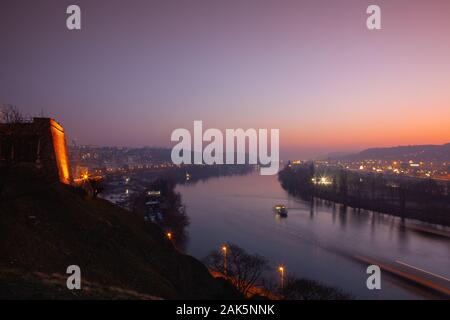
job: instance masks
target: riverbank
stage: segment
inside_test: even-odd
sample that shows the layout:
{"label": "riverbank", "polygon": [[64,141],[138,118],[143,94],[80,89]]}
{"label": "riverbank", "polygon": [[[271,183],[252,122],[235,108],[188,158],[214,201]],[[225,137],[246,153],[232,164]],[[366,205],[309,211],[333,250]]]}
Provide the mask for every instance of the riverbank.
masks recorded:
{"label": "riverbank", "polygon": [[[287,274],[292,274],[300,278],[312,279],[327,286],[340,288],[358,299],[418,299],[427,298],[431,296],[419,288],[407,285],[403,279],[386,274],[383,278],[383,290],[368,290],[366,286],[367,275],[366,270],[368,264],[354,257],[361,256],[395,265],[397,260],[429,272],[450,278],[447,266],[449,261],[448,242],[444,237],[405,227],[414,222],[407,219],[403,222],[399,217],[370,211],[356,210],[337,204],[333,205],[325,201],[305,201],[299,198],[290,196],[281,186],[276,176],[261,176],[256,173],[251,175],[214,178],[194,185],[178,185],[176,189],[182,196],[191,224],[187,227],[189,235],[187,253],[201,260],[213,250],[220,249],[222,244],[231,241],[253,254],[260,254],[269,260],[269,274],[277,281],[279,274],[277,269],[280,264],[285,265]],[[273,206],[279,203],[285,205],[288,210],[288,218],[278,219],[273,211]]]}
{"label": "riverbank", "polygon": [[450,196],[447,192],[447,187],[440,186],[432,180],[417,180],[400,177],[387,177],[377,174],[360,173],[341,169],[322,167],[310,164],[293,165],[289,164],[277,174],[281,185],[290,195],[309,201],[315,198],[322,199],[353,208],[375,211],[404,218],[413,219],[437,225],[450,226]]}

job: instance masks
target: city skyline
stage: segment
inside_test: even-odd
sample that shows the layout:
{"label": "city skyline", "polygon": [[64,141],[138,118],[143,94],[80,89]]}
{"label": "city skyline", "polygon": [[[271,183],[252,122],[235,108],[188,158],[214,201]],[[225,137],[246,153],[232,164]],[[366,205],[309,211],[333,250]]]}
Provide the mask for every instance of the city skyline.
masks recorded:
{"label": "city skyline", "polygon": [[176,128],[189,127],[194,120],[202,120],[208,128],[280,128],[280,158],[313,157],[336,151],[358,151],[367,148],[419,144],[443,144],[449,142],[450,132],[448,121],[450,114],[449,72],[450,40],[446,31],[450,29],[450,3],[443,1],[376,1],[382,10],[382,30],[370,31],[365,27],[367,1],[343,1],[338,4],[323,1],[268,1],[256,6],[254,1],[198,1],[189,4],[165,2],[136,1],[127,6],[119,1],[98,2],[76,1],[82,11],[82,31],[68,31],[65,27],[67,1],[41,1],[37,3],[7,1],[0,5],[0,35],[4,42],[2,71],[0,75],[0,102],[17,105],[26,115],[35,116],[43,112],[61,122],[65,128],[70,142],[73,138],[81,144],[171,147],[170,134]]}

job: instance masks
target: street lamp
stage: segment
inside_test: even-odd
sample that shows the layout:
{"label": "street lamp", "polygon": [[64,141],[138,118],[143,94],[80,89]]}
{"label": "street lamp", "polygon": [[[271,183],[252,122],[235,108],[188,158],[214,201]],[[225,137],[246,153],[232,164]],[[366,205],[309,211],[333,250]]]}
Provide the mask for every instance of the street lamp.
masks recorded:
{"label": "street lamp", "polygon": [[284,278],[285,270],[284,266],[280,265],[278,269],[279,273],[280,273],[280,277],[281,289],[285,288],[284,287]]}
{"label": "street lamp", "polygon": [[171,232],[167,232],[166,235],[169,240],[172,240],[172,236],[173,236]]}
{"label": "street lamp", "polygon": [[227,275],[227,246],[225,245],[223,245],[221,249],[222,249],[223,254],[224,258],[224,273],[226,277]]}

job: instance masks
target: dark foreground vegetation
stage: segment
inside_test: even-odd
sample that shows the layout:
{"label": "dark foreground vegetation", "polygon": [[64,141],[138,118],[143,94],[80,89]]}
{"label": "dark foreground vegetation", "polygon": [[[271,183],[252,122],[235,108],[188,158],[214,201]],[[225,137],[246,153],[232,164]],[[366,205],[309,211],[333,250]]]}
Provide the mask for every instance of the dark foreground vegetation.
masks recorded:
{"label": "dark foreground vegetation", "polygon": [[438,181],[431,179],[419,179],[400,176],[389,176],[373,173],[363,173],[336,168],[316,166],[312,163],[298,165],[289,165],[279,172],[279,179],[283,188],[293,195],[308,199],[316,197],[335,202],[359,209],[371,210],[407,218],[417,219],[426,222],[450,226],[450,182]]}
{"label": "dark foreground vegetation", "polygon": [[273,274],[278,268],[270,265],[268,260],[260,255],[248,253],[237,245],[232,243],[223,244],[222,249],[213,251],[206,257],[204,261],[208,268],[228,281],[245,296],[255,298],[259,297],[264,298],[294,300],[335,300],[352,299],[352,296],[344,293],[339,289],[327,286],[313,280],[296,278],[295,274],[289,274],[283,269],[283,283],[279,280],[274,282]]}
{"label": "dark foreground vegetation", "polygon": [[[20,165],[0,174],[3,184],[0,201],[0,299],[75,299],[79,298],[100,299],[120,298],[133,299],[193,299],[238,298],[243,297],[230,284],[213,278],[203,264],[197,260],[181,253],[165,235],[162,229],[155,224],[144,222],[142,218],[104,200],[89,196],[81,189],[49,181],[32,165]],[[68,290],[66,286],[67,275],[66,270],[69,265],[77,265],[81,268],[82,282],[82,290]]]}

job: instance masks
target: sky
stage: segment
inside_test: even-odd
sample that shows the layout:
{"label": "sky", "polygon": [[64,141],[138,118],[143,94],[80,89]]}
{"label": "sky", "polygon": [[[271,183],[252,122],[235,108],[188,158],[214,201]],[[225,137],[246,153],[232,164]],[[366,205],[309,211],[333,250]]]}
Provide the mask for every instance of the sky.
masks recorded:
{"label": "sky", "polygon": [[[171,132],[178,127],[193,130],[193,120],[202,120],[205,128],[280,129],[281,158],[307,158],[338,151],[355,151],[371,147],[417,144],[440,144],[450,142],[450,0],[378,0],[314,0],[308,1],[294,0],[126,0],[38,0],[1,0],[0,8],[0,104],[14,104],[28,116],[44,115],[53,117],[65,127],[69,143],[74,139],[80,144],[169,147],[175,145],[170,140]],[[66,7],[75,3],[81,7],[82,30],[70,31],[66,28]],[[366,26],[368,4],[377,4],[381,7],[382,30],[369,31]]]}

